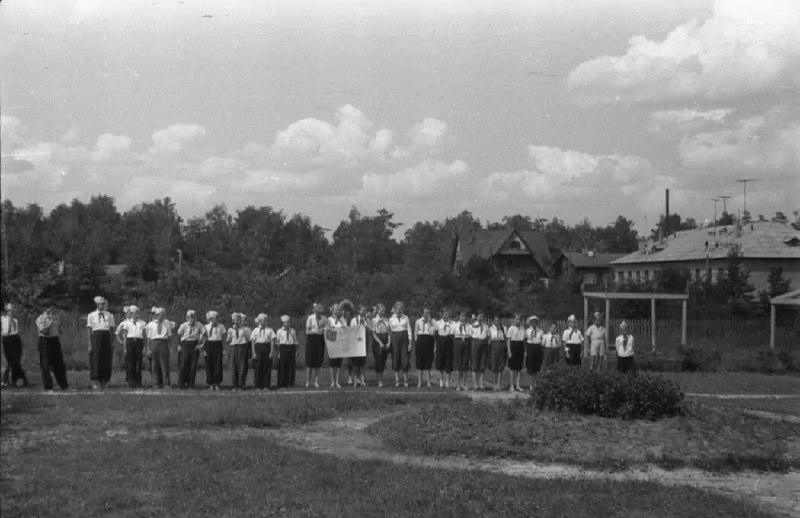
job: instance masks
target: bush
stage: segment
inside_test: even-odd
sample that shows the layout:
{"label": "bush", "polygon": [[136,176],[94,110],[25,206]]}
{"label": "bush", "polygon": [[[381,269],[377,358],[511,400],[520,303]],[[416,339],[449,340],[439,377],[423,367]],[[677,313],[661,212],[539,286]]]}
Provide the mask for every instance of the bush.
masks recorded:
{"label": "bush", "polygon": [[534,379],[532,402],[533,406],[540,410],[568,411],[605,417],[625,419],[645,419],[654,420],[664,417],[679,415],[682,411],[681,405],[684,395],[679,386],[673,382],[660,376],[649,374],[624,374],[614,371],[587,370],[564,366],[556,366]]}
{"label": "bush", "polygon": [[770,374],[780,374],[788,372],[796,372],[798,368],[793,352],[785,348],[776,352],[769,349],[759,351],[755,356],[750,356],[737,362],[734,366],[734,370]]}
{"label": "bush", "polygon": [[692,372],[715,372],[719,370],[722,360],[720,353],[715,349],[708,349],[697,347],[681,345],[676,349],[681,359],[681,370]]}

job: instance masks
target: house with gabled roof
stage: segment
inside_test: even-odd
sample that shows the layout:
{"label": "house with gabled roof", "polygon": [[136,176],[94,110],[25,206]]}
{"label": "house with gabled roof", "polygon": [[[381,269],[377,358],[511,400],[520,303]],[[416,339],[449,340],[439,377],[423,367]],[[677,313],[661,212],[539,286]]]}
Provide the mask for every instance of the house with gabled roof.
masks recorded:
{"label": "house with gabled roof", "polygon": [[611,263],[617,283],[650,281],[663,269],[687,270],[694,280],[710,278],[714,282],[723,275],[727,264],[727,256],[733,245],[738,245],[742,255],[742,264],[750,273],[750,281],[757,290],[767,290],[769,273],[774,269],[780,268],[785,279],[790,279],[794,288],[800,286],[800,231],[785,223],[773,221],[756,221],[740,227],[734,225],[686,230],[677,232],[662,240],[643,243],[640,250],[616,260]]}
{"label": "house with gabled roof", "polygon": [[566,252],[560,255],[556,262],[555,272],[560,276],[579,276],[582,283],[586,286],[600,286],[610,284],[614,279],[614,274],[611,263],[627,255],[623,253],[602,253],[589,250],[582,252]]}
{"label": "house with gabled roof", "polygon": [[509,229],[500,230],[477,230],[455,236],[451,265],[454,272],[459,273],[472,257],[490,260],[498,270],[514,275],[537,279],[552,279],[554,259],[561,253],[549,246],[544,232]]}

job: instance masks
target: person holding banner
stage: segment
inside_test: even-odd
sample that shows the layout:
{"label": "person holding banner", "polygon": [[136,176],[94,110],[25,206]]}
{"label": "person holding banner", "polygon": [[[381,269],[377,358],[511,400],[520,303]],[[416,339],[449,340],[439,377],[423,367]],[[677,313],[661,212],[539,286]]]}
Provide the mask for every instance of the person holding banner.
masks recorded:
{"label": "person holding banner", "polygon": [[521,391],[520,383],[521,373],[523,365],[525,352],[525,329],[522,323],[520,313],[515,313],[513,323],[508,329],[507,333],[508,337],[508,365],[511,372],[511,378],[510,391]]}
{"label": "person holding banner", "polygon": [[440,380],[439,384],[440,388],[450,388],[450,379],[453,369],[453,351],[454,345],[453,340],[454,322],[451,320],[449,311],[444,310],[441,319],[435,322],[434,326],[435,340],[435,365],[440,374]]}
{"label": "person holding banner", "polygon": [[254,321],[257,327],[253,329],[250,335],[252,356],[254,373],[254,385],[257,390],[269,389],[271,383],[272,359],[275,352],[275,347],[276,335],[272,328],[268,327],[267,322],[268,316],[262,312],[256,317]]}
{"label": "person holding banner", "polygon": [[[331,315],[328,319],[328,327],[333,328],[339,328],[346,327],[346,323],[342,317],[342,311],[339,304],[333,304],[330,309]],[[339,381],[339,374],[342,363],[342,358],[331,358],[329,354],[329,364],[331,379],[331,383],[330,388],[341,388]]]}
{"label": "person holding banner", "polygon": [[298,353],[297,348],[298,344],[296,332],[291,326],[291,319],[287,314],[281,317],[282,327],[276,332],[276,344],[278,348],[278,363],[277,367],[278,383],[278,388],[288,388],[294,386],[296,369],[296,360]]}
{"label": "person holding banner", "polygon": [[479,312],[471,327],[470,360],[472,371],[473,390],[484,389],[484,373],[488,357],[488,351],[489,347],[488,343],[489,333],[489,329],[485,322],[485,317],[483,312]]}
{"label": "person holding banner", "polygon": [[390,352],[391,342],[389,321],[386,317],[386,308],[384,304],[378,303],[375,309],[375,317],[372,319],[371,326],[373,337],[372,346],[372,350],[375,362],[375,369],[378,380],[378,387],[383,387],[383,377],[387,358]]}
{"label": "person holding banner", "polygon": [[139,308],[134,305],[124,307],[127,318],[120,323],[116,331],[116,336],[118,340],[123,347],[123,355],[125,360],[126,374],[126,379],[129,388],[134,389],[142,388],[142,361],[144,350],[144,340],[146,333],[146,328],[147,324],[142,320],[138,318],[139,314]]}
{"label": "person holding banner", "polygon": [[453,348],[453,367],[456,372],[456,382],[455,387],[456,391],[468,390],[467,383],[467,375],[470,369],[471,331],[471,327],[467,322],[467,315],[466,311],[461,311],[458,322],[454,325],[453,332],[454,345]]}
{"label": "person holding banner", "polygon": [[400,372],[402,369],[404,386],[408,388],[408,372],[410,369],[410,361],[411,343],[410,338],[412,334],[412,330],[409,317],[404,313],[405,307],[403,301],[397,301],[393,308],[393,314],[389,321],[391,334],[390,339],[392,350],[392,366],[395,377],[395,386],[399,388],[400,382]]}
{"label": "person holding banner", "polygon": [[427,387],[431,387],[431,369],[433,364],[435,344],[434,336],[435,328],[435,324],[431,318],[431,313],[429,308],[423,308],[423,315],[415,322],[414,333],[415,353],[416,366],[419,373],[417,388],[422,388],[423,376],[426,377]]}
{"label": "person holding banner", "polygon": [[207,384],[210,390],[215,391],[219,391],[223,378],[223,359],[224,351],[223,342],[227,331],[224,325],[218,322],[218,312],[214,311],[208,311],[205,316],[209,323],[205,325],[206,341],[203,347],[203,352],[205,359]]}
{"label": "person holding banner", "polygon": [[245,314],[236,312],[231,315],[232,321],[232,327],[228,329],[227,338],[228,343],[232,350],[231,359],[231,363],[233,387],[234,392],[246,389],[246,382],[248,371],[249,360],[252,355],[250,343],[250,339],[251,330],[244,325],[245,319]]}
{"label": "person holding banner", "polygon": [[113,315],[106,310],[106,299],[97,295],[94,299],[97,309],[88,315],[87,320],[88,342],[88,348],[90,363],[90,377],[93,389],[104,389],[111,378],[113,358],[113,345],[111,339],[112,330],[116,329]]}
{"label": "person holding banner", "polygon": [[[364,304],[359,307],[359,314],[352,319],[350,323],[351,326],[363,326],[365,333],[365,352],[370,349],[372,338],[372,330],[369,324],[368,309]],[[351,363],[354,373],[354,386],[357,387],[360,385],[366,387],[364,372],[366,367],[366,356],[351,357]]]}
{"label": "person holding banner", "polygon": [[315,388],[319,388],[319,372],[323,362],[325,353],[325,346],[324,333],[326,325],[326,319],[322,316],[323,306],[318,303],[314,303],[313,308],[313,313],[306,319],[306,356],[305,356],[307,379],[305,384],[306,388],[310,387],[312,381]]}

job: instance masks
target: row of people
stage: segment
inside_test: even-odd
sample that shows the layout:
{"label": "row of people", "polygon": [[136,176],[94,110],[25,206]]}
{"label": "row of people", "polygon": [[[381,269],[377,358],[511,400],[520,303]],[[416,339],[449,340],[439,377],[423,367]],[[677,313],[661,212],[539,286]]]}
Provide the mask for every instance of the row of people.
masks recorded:
{"label": "row of people", "polygon": [[[597,312],[585,335],[577,327],[577,320],[571,315],[562,334],[553,323],[545,332],[535,315],[523,322],[519,314],[508,328],[497,318],[488,323],[481,312],[468,320],[466,311],[453,320],[446,310],[439,319],[433,319],[428,309],[412,324],[401,301],[395,304],[389,317],[382,303],[371,309],[362,305],[357,313],[352,303],[345,300],[330,307],[330,317],[323,316],[324,307],[316,303],[306,322],[306,387],[319,387],[319,373],[325,358],[325,329],[359,325],[366,329],[367,351],[373,355],[378,385],[383,386],[384,373],[390,356],[396,386],[407,385],[413,343],[418,377],[417,386],[431,386],[431,370],[435,367],[440,373],[439,387],[467,390],[471,380],[472,388],[484,388],[484,373],[487,367],[493,372],[493,388],[498,389],[507,366],[510,373],[510,390],[521,390],[522,370],[526,371],[531,382],[535,373],[563,359],[570,365],[580,365],[583,348],[591,355],[593,369],[600,365],[606,354],[605,332]],[[178,387],[194,388],[199,355],[204,355],[208,387],[212,390],[220,389],[226,342],[231,356],[231,373],[234,390],[245,388],[249,361],[253,361],[255,388],[270,387],[273,362],[278,370],[278,387],[293,386],[299,340],[288,316],[282,317],[282,327],[276,331],[268,327],[266,314],[256,316],[254,329],[246,326],[245,315],[235,312],[231,317],[231,328],[226,328],[215,311],[206,313],[207,324],[200,323],[194,310],[187,312],[186,321],[179,326],[166,319],[163,308],[151,308],[151,320],[145,323],[137,306],[125,307],[125,320],[116,325],[103,297],[95,297],[97,309],[87,316],[88,342],[92,384],[94,388],[104,388],[111,377],[113,354],[112,333],[122,346],[128,385],[132,388],[141,388],[143,359],[149,359],[155,387],[171,386],[169,363],[170,343],[175,336],[178,340]],[[59,338],[61,324],[53,310],[46,310],[36,321],[40,336],[39,349],[44,389],[52,389],[51,370],[62,389],[67,385]],[[328,358],[332,387],[340,388],[340,369],[346,361],[354,386],[365,385],[366,356],[345,359]],[[14,379],[25,379],[12,343],[19,340],[8,304],[3,322],[3,342]],[[624,322],[615,341],[619,370],[633,370],[633,340]]]}

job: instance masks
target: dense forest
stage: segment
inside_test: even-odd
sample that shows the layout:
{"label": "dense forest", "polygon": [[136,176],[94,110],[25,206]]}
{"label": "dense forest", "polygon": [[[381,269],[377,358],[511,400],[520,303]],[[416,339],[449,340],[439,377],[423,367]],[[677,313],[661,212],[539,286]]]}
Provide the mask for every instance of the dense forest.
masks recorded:
{"label": "dense forest", "polygon": [[[58,206],[46,215],[40,206],[15,207],[8,199],[2,203],[3,243],[3,297],[30,307],[47,304],[84,310],[97,292],[106,295],[114,305],[135,301],[144,307],[154,304],[179,308],[254,308],[271,313],[304,314],[315,300],[326,304],[346,296],[363,303],[405,301],[412,307],[466,307],[507,314],[515,309],[562,316],[582,309],[580,279],[558,279],[545,285],[535,284],[521,288],[494,268],[490,261],[473,258],[458,276],[452,272],[454,237],[473,230],[509,228],[544,231],[553,251],[632,252],[638,245],[638,235],[631,221],[620,215],[612,226],[593,227],[587,219],[573,226],[557,218],[548,221],[519,214],[505,217],[499,222],[482,222],[467,211],[441,221],[420,221],[406,228],[394,221],[393,214],[383,209],[372,215],[362,215],[355,206],[328,239],[325,230],[302,214],[288,215],[268,207],[247,207],[232,214],[221,204],[202,216],[183,221],[169,197],[140,204],[121,214],[112,197],[98,195],[86,203],[77,200]],[[674,271],[659,281],[665,288],[684,290],[687,280]],[[691,227],[695,222],[672,215],[677,220],[666,222],[674,229]],[[663,216],[655,231],[664,224]]]}

